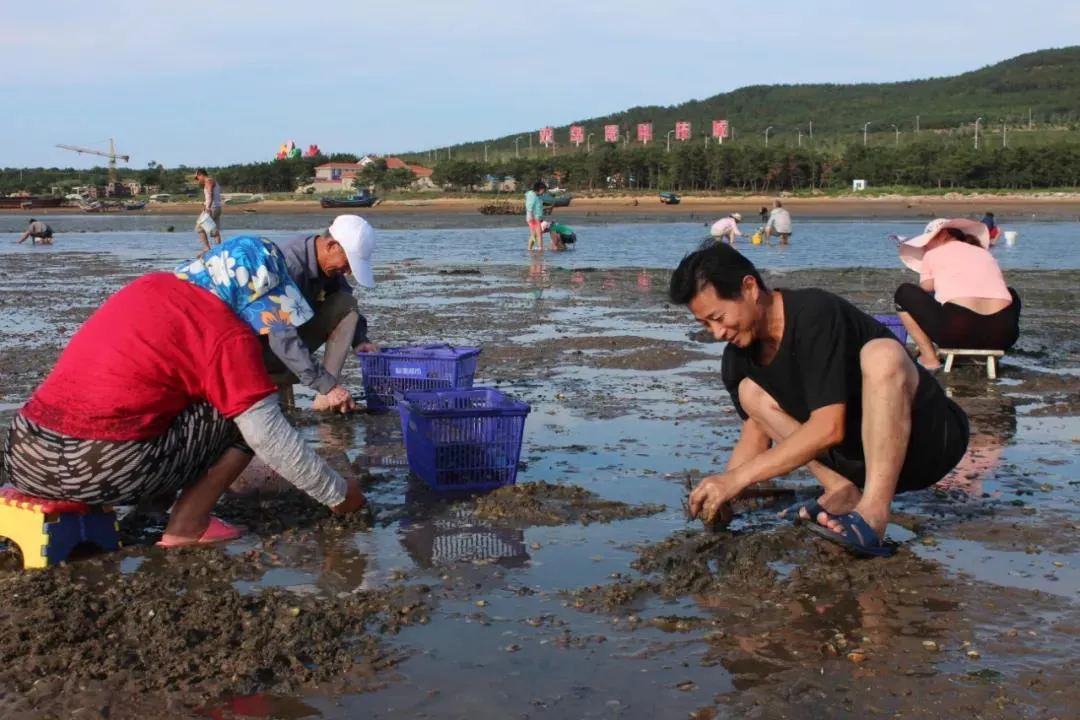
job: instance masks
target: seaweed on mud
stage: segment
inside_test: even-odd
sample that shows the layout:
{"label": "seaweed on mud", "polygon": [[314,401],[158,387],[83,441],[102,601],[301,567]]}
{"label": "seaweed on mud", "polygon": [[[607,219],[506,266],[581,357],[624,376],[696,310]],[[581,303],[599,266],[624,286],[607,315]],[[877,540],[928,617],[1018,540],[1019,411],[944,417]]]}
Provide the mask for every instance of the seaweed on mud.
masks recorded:
{"label": "seaweed on mud", "polygon": [[477,499],[475,506],[476,516],[483,520],[508,522],[527,525],[546,525],[550,526],[572,524],[608,523],[617,520],[644,517],[664,511],[665,506],[653,504],[630,505],[625,503],[604,499],[579,486],[556,484],[541,481],[506,486]]}
{"label": "seaweed on mud", "polygon": [[238,559],[208,549],[165,553],[161,568],[125,574],[103,573],[96,582],[85,574],[96,561],[107,566],[113,556],[38,572],[13,574],[0,579],[5,601],[0,620],[0,690],[25,710],[44,702],[55,709],[59,697],[77,708],[79,696],[88,693],[132,694],[180,692],[191,700],[213,698],[223,693],[292,692],[332,682],[358,688],[378,670],[394,665],[398,658],[383,646],[377,634],[390,633],[429,615],[427,587],[402,587],[378,592],[344,593],[337,597],[300,596],[278,588],[245,595],[232,586],[234,580],[258,575],[258,561],[249,555]]}

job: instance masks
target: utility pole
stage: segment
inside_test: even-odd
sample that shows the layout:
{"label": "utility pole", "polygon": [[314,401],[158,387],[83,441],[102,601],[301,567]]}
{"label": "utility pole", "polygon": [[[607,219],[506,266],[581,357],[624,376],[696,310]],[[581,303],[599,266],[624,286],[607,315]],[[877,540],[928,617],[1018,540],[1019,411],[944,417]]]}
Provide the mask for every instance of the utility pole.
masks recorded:
{"label": "utility pole", "polygon": [[764,134],[765,134],[765,147],[768,147],[769,135],[770,130],[771,132],[772,126],[768,126],[770,127],[767,127]]}
{"label": "utility pole", "polygon": [[974,148],[977,150],[979,146],[979,127],[983,117],[978,117],[975,122],[974,144]]}
{"label": "utility pole", "polygon": [[812,139],[812,128],[813,124],[812,121],[813,120],[809,121],[809,138]]}
{"label": "utility pole", "polygon": [[669,130],[666,134],[666,151],[670,153],[670,144],[671,136],[674,132],[674,130]]}
{"label": "utility pole", "polygon": [[587,154],[591,152],[591,137],[592,137],[594,133],[588,133],[587,138],[587,151],[586,149]]}
{"label": "utility pole", "polygon": [[484,163],[486,164],[488,161],[488,144],[484,143]]}
{"label": "utility pole", "polygon": [[1029,106],[1029,118],[1028,127],[1029,131],[1031,131],[1033,127],[1032,118],[1032,110]]}
{"label": "utility pole", "polygon": [[897,125],[896,124],[892,124],[892,126],[895,132],[895,145],[898,145],[899,141],[899,130]]}
{"label": "utility pole", "polygon": [[801,148],[801,140],[802,134],[801,129],[797,129],[797,147]]}
{"label": "utility pole", "polygon": [[872,123],[868,121],[864,124],[863,131],[863,142],[864,148],[867,144],[867,136],[868,126]]}
{"label": "utility pole", "polygon": [[1002,147],[1007,147],[1007,121],[1003,119],[1002,122]]}
{"label": "utility pole", "polygon": [[521,136],[519,136],[515,138],[515,158],[520,158],[519,143]]}
{"label": "utility pole", "polygon": [[917,114],[915,117],[915,130],[916,134],[919,134],[920,130],[920,116]]}

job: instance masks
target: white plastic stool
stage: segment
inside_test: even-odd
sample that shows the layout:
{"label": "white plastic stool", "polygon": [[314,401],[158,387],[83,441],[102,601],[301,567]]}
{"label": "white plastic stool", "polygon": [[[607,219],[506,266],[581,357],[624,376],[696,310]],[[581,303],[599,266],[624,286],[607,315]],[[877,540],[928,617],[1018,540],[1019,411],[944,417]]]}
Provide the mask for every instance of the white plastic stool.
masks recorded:
{"label": "white plastic stool", "polygon": [[953,364],[956,356],[985,357],[987,374],[988,379],[996,379],[997,375],[997,360],[1005,355],[1003,351],[993,350],[957,349],[949,348],[939,348],[937,353],[945,357],[944,372],[948,373],[952,371]]}

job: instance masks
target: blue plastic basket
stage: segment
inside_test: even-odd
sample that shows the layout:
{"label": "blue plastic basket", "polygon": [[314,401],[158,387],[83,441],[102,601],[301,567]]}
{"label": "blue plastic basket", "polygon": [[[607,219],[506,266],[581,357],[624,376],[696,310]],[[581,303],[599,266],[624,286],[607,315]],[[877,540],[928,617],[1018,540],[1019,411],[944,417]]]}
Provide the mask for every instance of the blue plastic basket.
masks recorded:
{"label": "blue plastic basket", "polygon": [[362,369],[367,406],[369,410],[381,410],[396,406],[396,395],[413,390],[463,389],[472,387],[477,365],[477,359],[481,351],[479,347],[453,347],[447,344],[386,348],[374,353],[356,353]]}
{"label": "blue plastic basket", "polygon": [[901,342],[906,344],[908,336],[907,331],[897,315],[874,315],[874,318],[887,327]]}
{"label": "blue plastic basket", "polygon": [[409,468],[433,489],[471,491],[491,489],[515,483],[520,456],[525,420],[531,409],[528,404],[510,397],[494,389],[481,387],[468,390],[410,391],[397,399]]}

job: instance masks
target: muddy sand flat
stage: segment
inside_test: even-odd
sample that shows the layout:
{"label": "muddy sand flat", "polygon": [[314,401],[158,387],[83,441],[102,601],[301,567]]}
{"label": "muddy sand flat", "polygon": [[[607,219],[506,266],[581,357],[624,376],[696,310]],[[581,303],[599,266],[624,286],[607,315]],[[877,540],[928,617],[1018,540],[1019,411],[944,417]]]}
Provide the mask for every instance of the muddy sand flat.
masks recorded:
{"label": "muddy sand flat", "polygon": [[[721,467],[739,428],[718,376],[720,347],[703,339],[683,310],[665,304],[665,271],[572,272],[571,268],[478,267],[474,274],[417,263],[400,269],[363,302],[376,337],[387,345],[439,341],[483,345],[477,384],[497,385],[531,403],[518,486],[480,497],[439,497],[408,476],[396,413],[324,419],[304,410],[304,393],[291,419],[337,468],[364,478],[372,513],[337,519],[253,466],[219,507],[221,516],[246,526],[247,535],[225,547],[164,552],[151,546],[161,528],[152,518],[126,519],[122,552],[83,557],[51,571],[23,573],[12,551],[0,553],[0,717],[418,717],[967,718],[1067,718],[1080,704],[1073,666],[1080,644],[1076,449],[1080,440],[1080,346],[1073,317],[1080,271],[1017,271],[1008,277],[1024,298],[1023,337],[994,384],[970,366],[942,379],[972,420],[972,447],[955,474],[936,488],[902,498],[889,533],[903,545],[894,559],[861,562],[774,516],[777,510],[814,492],[807,475],[780,478],[755,497],[740,501],[733,525],[714,534],[685,519],[686,484]],[[10,321],[0,344],[0,421],[4,425],[51,366],[67,338],[107,294],[143,270],[101,254],[10,257],[0,278],[0,309]],[[785,274],[784,284],[829,287],[874,312],[887,312],[899,271],[804,271]]]}

